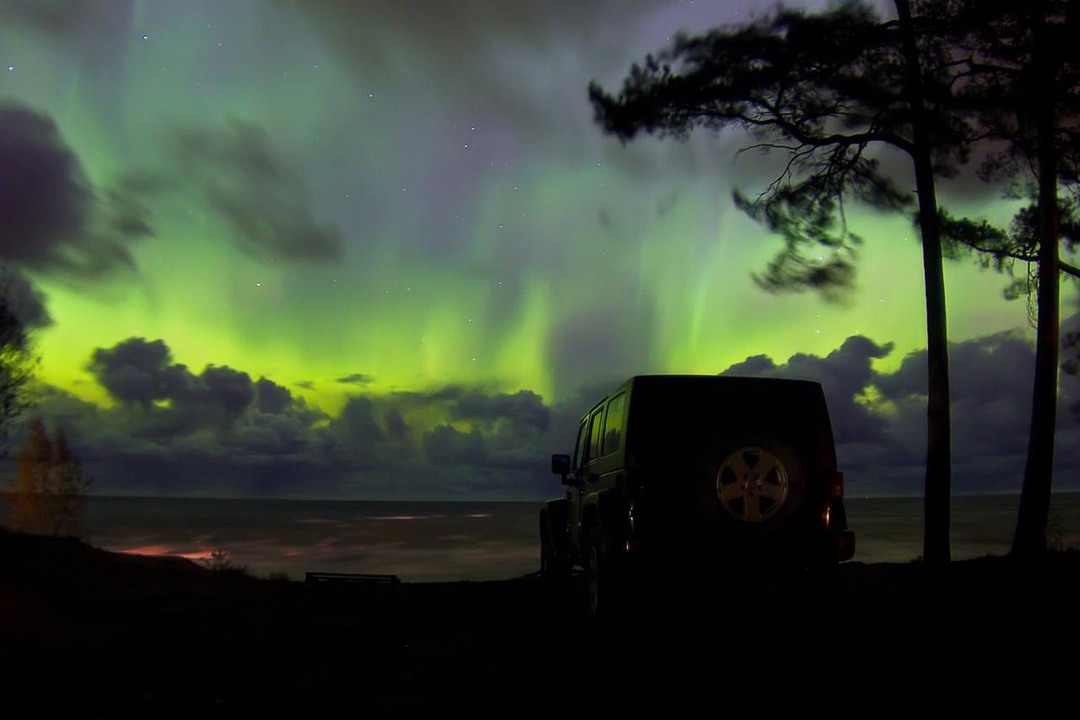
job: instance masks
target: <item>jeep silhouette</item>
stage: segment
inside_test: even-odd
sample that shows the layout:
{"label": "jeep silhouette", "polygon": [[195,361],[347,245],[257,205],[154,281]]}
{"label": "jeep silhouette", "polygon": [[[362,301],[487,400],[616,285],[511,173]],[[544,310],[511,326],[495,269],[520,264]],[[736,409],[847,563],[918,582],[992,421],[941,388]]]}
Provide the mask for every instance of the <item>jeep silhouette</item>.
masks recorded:
{"label": "jeep silhouette", "polygon": [[565,497],[549,501],[540,510],[541,572],[547,578],[567,578],[576,565],[584,569],[587,615],[599,615],[625,591],[628,583],[662,570],[668,577],[673,570],[698,576],[722,568],[769,566],[807,566],[833,564],[854,557],[854,534],[846,528],[842,474],[838,472],[832,431],[824,394],[819,383],[798,380],[686,375],[634,376],[594,405],[580,422],[573,455],[553,454],[550,465],[566,487]]}

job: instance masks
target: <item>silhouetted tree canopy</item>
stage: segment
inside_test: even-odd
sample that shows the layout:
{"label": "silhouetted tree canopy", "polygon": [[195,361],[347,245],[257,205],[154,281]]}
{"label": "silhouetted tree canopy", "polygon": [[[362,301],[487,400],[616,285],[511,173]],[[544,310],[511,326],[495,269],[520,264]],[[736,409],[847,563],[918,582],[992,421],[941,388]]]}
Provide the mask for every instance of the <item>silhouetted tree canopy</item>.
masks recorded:
{"label": "silhouetted tree canopy", "polygon": [[0,452],[4,452],[8,435],[12,426],[22,412],[30,405],[26,394],[27,384],[33,375],[34,362],[30,349],[27,330],[13,306],[14,299],[11,295],[8,284],[0,279]]}
{"label": "silhouetted tree canopy", "polygon": [[[968,156],[968,125],[951,102],[951,65],[946,38],[926,29],[945,20],[911,16],[908,0],[895,0],[897,20],[883,21],[867,3],[850,1],[815,14],[781,7],[756,21],[714,30],[699,36],[678,35],[669,48],[632,67],[618,94],[610,94],[594,81],[588,88],[597,123],[625,142],[640,132],[683,140],[695,128],[719,131],[732,127],[749,135],[745,150],[785,153],[788,161],[771,183],[753,200],[735,190],[736,205],[783,238],[784,246],[755,280],[768,291],[813,289],[828,299],[836,299],[852,286],[857,248],[863,240],[848,229],[844,207],[852,201],[883,211],[907,210],[917,196],[926,288],[929,385],[924,559],[933,563],[947,561],[951,470],[947,324],[935,176],[953,175]],[[901,187],[883,163],[889,152],[909,156],[917,195]]]}
{"label": "silhouetted tree canopy", "polygon": [[[696,127],[717,131],[732,127],[747,132],[751,140],[742,151],[779,151],[788,155],[784,169],[755,199],[735,190],[736,205],[784,239],[784,248],[756,280],[769,291],[815,289],[834,299],[853,285],[856,248],[863,240],[847,228],[844,205],[853,200],[884,211],[909,209],[915,199],[882,164],[882,157],[872,154],[875,145],[886,145],[907,154],[915,153],[912,110],[906,95],[906,66],[898,23],[882,21],[867,4],[848,2],[816,15],[783,7],[752,23],[714,30],[699,36],[677,35],[671,47],[634,65],[617,94],[608,93],[595,82],[588,88],[598,124],[625,142],[642,133],[684,140]],[[923,39],[920,60],[926,68],[922,83],[932,164],[937,175],[953,176],[968,156],[967,127],[961,114],[951,111],[947,49],[941,40]]]}
{"label": "silhouetted tree canopy", "polygon": [[[942,233],[954,255],[972,254],[983,267],[994,270],[1008,277],[1010,281],[1003,292],[1005,299],[1032,298],[1038,284],[1037,268],[1039,245],[1039,208],[1036,202],[1020,209],[1006,228],[981,220],[955,217],[946,211],[942,210]],[[1060,240],[1064,249],[1071,253],[1080,249],[1080,221],[1075,200],[1065,199],[1059,203],[1059,224]],[[1061,271],[1080,280],[1080,269],[1062,259]]]}
{"label": "silhouetted tree canopy", "polygon": [[1009,195],[1035,197],[1035,204],[1020,211],[1008,231],[998,231],[984,224],[950,220],[953,236],[979,252],[988,254],[996,268],[1011,272],[1019,260],[1035,270],[1009,286],[1007,295],[1027,294],[1036,298],[1036,359],[1029,441],[1017,525],[1011,552],[1015,555],[1033,556],[1046,551],[1057,415],[1060,320],[1060,273],[1078,274],[1076,266],[1061,260],[1061,249],[1075,248],[1074,204],[1059,201],[1060,186],[1076,195],[1080,138],[1080,47],[1077,42],[1080,14],[1074,3],[1064,0],[924,0],[927,7],[952,18],[949,37],[956,69],[955,97],[968,114],[968,121],[984,155],[979,174],[990,182],[1005,182]]}
{"label": "silhouetted tree canopy", "polygon": [[[1078,275],[1077,266],[1059,257],[1059,241],[1067,251],[1076,246],[1075,203],[1058,203],[1058,183],[1076,198],[1080,175],[1080,8],[1066,0],[895,0],[896,20],[881,20],[865,2],[849,1],[816,14],[780,7],[761,19],[692,37],[680,34],[669,48],[632,67],[619,93],[610,95],[594,82],[588,90],[599,125],[625,142],[640,132],[681,139],[694,129],[740,129],[750,137],[744,150],[786,152],[787,165],[755,199],[735,191],[736,205],[782,238],[784,245],[755,280],[768,291],[812,289],[833,300],[852,287],[860,238],[846,227],[845,204],[852,201],[883,210],[908,210],[913,200],[883,163],[882,147],[911,156],[919,208],[915,216],[923,238],[930,382],[927,478],[927,560],[941,556],[943,515],[948,503],[940,495],[948,485],[948,390],[944,295],[939,263],[944,252],[954,258],[974,249],[983,264],[1011,274],[1022,263],[1036,270],[1014,281],[1007,292],[1036,291],[1039,320],[1031,435],[1015,548],[1044,549],[1052,467],[1058,348],[1058,271]],[[1035,198],[1006,229],[950,215],[937,207],[934,177],[951,177],[977,153],[979,177],[1004,187],[1011,196]]]}

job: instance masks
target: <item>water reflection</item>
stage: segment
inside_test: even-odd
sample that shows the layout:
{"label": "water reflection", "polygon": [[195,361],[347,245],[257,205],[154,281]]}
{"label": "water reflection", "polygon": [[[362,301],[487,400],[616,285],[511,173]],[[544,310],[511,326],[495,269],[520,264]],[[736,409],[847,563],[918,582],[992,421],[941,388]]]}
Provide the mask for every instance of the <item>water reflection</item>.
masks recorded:
{"label": "water reflection", "polygon": [[[295,580],[308,571],[390,573],[407,581],[488,580],[516,577],[538,569],[537,503],[382,503],[360,502],[123,498],[94,498],[88,506],[87,529],[92,543],[105,549],[149,555],[175,555],[206,562],[214,550],[224,550],[232,563],[260,576],[283,572]],[[857,562],[909,562],[922,553],[922,501],[918,498],[849,499],[849,522],[858,534]],[[1015,520],[1018,498],[1014,496],[955,497],[953,519],[953,556],[958,559],[1007,553]],[[1080,494],[1055,495],[1053,517],[1063,544],[1080,547]]]}

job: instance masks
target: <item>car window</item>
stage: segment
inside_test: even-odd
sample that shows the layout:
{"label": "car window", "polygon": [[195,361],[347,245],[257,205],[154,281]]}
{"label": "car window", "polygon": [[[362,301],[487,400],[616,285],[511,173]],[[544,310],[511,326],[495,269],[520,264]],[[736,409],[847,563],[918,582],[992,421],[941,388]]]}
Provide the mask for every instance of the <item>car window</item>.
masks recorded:
{"label": "car window", "polygon": [[626,393],[621,393],[608,403],[604,426],[602,454],[607,455],[615,452],[620,448],[626,403]]}
{"label": "car window", "polygon": [[585,458],[585,444],[588,436],[587,427],[588,416],[582,419],[578,434],[572,466],[574,469],[578,468]]}
{"label": "car window", "polygon": [[602,436],[602,426],[603,407],[594,412],[591,417],[590,424],[588,450],[587,460],[591,460],[599,455]]}

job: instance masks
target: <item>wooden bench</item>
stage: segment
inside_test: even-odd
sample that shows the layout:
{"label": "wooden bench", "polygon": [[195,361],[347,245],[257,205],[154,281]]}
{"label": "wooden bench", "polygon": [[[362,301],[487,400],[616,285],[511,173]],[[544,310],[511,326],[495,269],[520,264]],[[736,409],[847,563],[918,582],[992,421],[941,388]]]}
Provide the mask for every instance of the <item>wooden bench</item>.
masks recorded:
{"label": "wooden bench", "polygon": [[389,574],[355,573],[315,572],[305,572],[305,583],[309,585],[388,585],[395,586],[401,581],[397,575]]}

